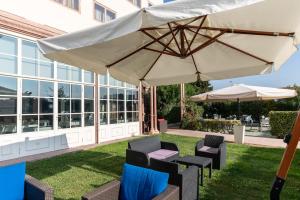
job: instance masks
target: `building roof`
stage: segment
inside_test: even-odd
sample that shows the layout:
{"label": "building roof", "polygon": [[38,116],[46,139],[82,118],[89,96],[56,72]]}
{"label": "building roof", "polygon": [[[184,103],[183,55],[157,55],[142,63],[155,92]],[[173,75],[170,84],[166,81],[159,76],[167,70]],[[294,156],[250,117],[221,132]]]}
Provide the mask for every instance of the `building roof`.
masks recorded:
{"label": "building roof", "polygon": [[24,18],[2,10],[0,10],[0,28],[22,34],[32,37],[37,38],[42,38],[60,35],[66,32],[46,25],[44,25],[40,24]]}

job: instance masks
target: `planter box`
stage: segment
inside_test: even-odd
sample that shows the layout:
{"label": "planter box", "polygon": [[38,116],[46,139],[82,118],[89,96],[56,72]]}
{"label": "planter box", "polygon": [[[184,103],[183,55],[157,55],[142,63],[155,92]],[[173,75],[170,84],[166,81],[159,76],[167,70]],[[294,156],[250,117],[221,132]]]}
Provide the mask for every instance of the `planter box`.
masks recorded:
{"label": "planter box", "polygon": [[244,143],[245,127],[246,126],[240,125],[234,125],[233,127],[234,137],[235,143],[239,144],[243,144]]}

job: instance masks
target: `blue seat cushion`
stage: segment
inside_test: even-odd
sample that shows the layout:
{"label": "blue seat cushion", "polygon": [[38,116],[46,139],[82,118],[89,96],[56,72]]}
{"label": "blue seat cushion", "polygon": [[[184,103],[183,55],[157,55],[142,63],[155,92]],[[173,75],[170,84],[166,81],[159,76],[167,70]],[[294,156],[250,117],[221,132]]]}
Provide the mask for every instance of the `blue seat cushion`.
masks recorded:
{"label": "blue seat cushion", "polygon": [[124,164],[121,185],[120,200],[150,200],[157,196],[161,193],[167,189],[168,185],[169,174],[148,169],[127,164]]}
{"label": "blue seat cushion", "polygon": [[24,162],[16,164],[7,166],[0,167],[0,199],[11,200],[23,200],[24,198],[25,177],[26,165]]}

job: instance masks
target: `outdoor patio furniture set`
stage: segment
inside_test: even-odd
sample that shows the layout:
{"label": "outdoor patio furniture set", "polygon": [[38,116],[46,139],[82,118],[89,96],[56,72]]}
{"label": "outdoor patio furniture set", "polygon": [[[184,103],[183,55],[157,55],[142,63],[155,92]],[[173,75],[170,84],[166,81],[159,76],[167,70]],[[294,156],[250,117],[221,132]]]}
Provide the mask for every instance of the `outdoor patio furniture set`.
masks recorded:
{"label": "outdoor patio furniture set", "polygon": [[[160,141],[159,136],[152,137],[148,137],[128,142],[128,148],[126,151],[126,164],[140,168],[168,174],[168,187],[164,192],[152,199],[170,200],[168,199],[177,200],[194,200],[199,199],[199,180],[202,186],[203,184],[203,172],[204,168],[209,168],[209,178],[212,174],[212,169],[220,169],[225,165],[226,159],[226,143],[224,143],[224,137],[221,136],[207,135],[204,140],[199,141],[195,146],[195,155],[183,156],[184,157],[179,156],[179,149],[176,144],[168,142]],[[108,200],[112,199],[116,200],[120,199],[120,187],[123,184],[117,181],[113,181],[83,196],[82,200]],[[187,167],[182,170],[180,164],[184,165]],[[135,178],[138,179],[139,175],[134,174]],[[199,179],[199,168],[201,173]],[[124,179],[124,169],[123,171],[123,175],[122,179]]]}
{"label": "outdoor patio furniture set", "polygon": [[[144,138],[128,142],[128,148],[126,151],[126,162],[123,167],[123,173],[120,181],[113,181],[98,188],[82,196],[82,200],[147,200],[151,199],[156,200],[194,200],[199,199],[199,181],[203,186],[203,172],[204,168],[209,168],[209,176],[211,179],[212,169],[220,169],[225,165],[226,159],[226,145],[222,136],[207,135],[204,140],[199,141],[195,146],[195,155],[183,156],[179,156],[179,149],[176,144],[168,142],[161,141],[158,136]],[[34,200],[53,200],[54,196],[53,190],[45,184],[26,174],[26,163],[22,162],[14,165],[0,167],[0,180],[5,180],[7,181],[0,181],[0,193],[6,195],[4,199],[11,200],[17,199]],[[179,164],[186,165],[184,170]],[[201,173],[199,179],[199,168]]]}

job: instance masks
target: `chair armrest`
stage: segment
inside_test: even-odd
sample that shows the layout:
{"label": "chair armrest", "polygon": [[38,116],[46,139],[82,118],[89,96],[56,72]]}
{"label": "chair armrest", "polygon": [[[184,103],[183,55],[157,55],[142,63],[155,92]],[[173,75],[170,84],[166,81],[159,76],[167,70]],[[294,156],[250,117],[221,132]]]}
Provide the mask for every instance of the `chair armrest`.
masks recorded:
{"label": "chair armrest", "polygon": [[119,199],[120,183],[120,182],[115,180],[115,181],[110,182],[90,192],[89,192],[83,196],[82,197],[81,199],[84,200],[117,200]]}
{"label": "chair armrest", "polygon": [[46,184],[28,175],[26,175],[25,178],[25,190],[24,192],[25,198],[23,199],[28,200],[53,200],[54,198],[54,194],[53,189]]}
{"label": "chair armrest", "polygon": [[195,154],[198,150],[198,149],[202,148],[204,145],[204,140],[201,140],[197,142],[195,146]]}
{"label": "chair armrest", "polygon": [[180,173],[181,177],[181,186],[182,199],[198,199],[199,187],[199,171],[198,167],[194,166],[191,166],[189,167]]}
{"label": "chair armrest", "polygon": [[161,142],[161,148],[164,149],[176,151],[180,152],[179,151],[179,149],[175,143],[168,142],[162,141]]}
{"label": "chair armrest", "polygon": [[138,166],[144,167],[148,167],[149,165],[149,158],[147,154],[146,153],[133,150],[130,149],[126,149],[126,163]]}
{"label": "chair armrest", "polygon": [[169,185],[167,189],[162,193],[156,197],[152,199],[155,200],[179,200],[179,189],[178,187],[173,185]]}
{"label": "chair armrest", "polygon": [[222,151],[226,152],[226,143],[224,142],[225,143],[221,143],[219,147],[219,151],[224,152]]}

